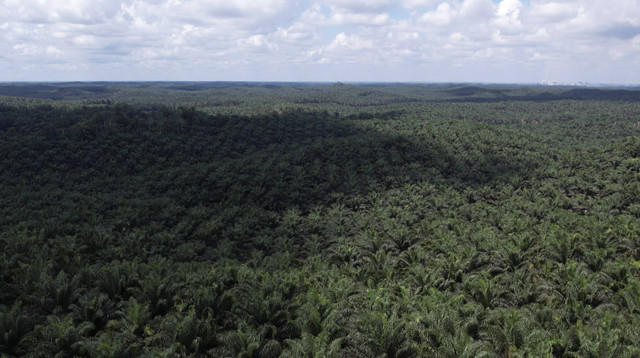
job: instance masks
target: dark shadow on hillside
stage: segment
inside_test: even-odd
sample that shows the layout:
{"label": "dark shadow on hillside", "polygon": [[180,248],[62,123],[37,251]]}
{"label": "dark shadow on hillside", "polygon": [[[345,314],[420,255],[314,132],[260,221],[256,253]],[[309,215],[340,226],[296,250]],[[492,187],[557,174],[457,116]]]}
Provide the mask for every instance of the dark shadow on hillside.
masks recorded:
{"label": "dark shadow on hillside", "polygon": [[109,87],[103,84],[89,84],[77,83],[55,84],[42,84],[21,83],[17,84],[0,84],[0,95],[5,96],[10,96],[30,98],[36,98],[53,100],[78,99],[101,98],[109,95],[113,91]]}
{"label": "dark shadow on hillside", "polygon": [[[82,252],[94,258],[121,259],[160,254],[185,260],[227,257],[246,258],[255,248],[270,253],[281,250],[307,251],[288,247],[286,242],[275,245],[282,216],[292,208],[305,215],[320,206],[342,203],[349,205],[358,201],[352,199],[410,184],[434,183],[459,189],[527,175],[525,168],[511,165],[509,161],[493,152],[473,159],[454,150],[454,145],[436,140],[437,133],[424,133],[410,137],[355,126],[362,121],[334,117],[325,112],[293,112],[250,117],[232,116],[209,116],[191,109],[168,109],[149,111],[127,106],[85,107],[67,111],[50,106],[18,107],[0,106],[0,149],[5,157],[0,163],[0,182],[6,193],[18,191],[14,199],[4,201],[5,213],[17,213],[30,219],[26,223],[11,214],[0,218],[0,225],[21,225],[47,237],[76,235],[87,243]],[[96,241],[96,231],[109,233],[109,241]],[[306,245],[307,236],[295,239],[300,248]],[[111,247],[127,247],[125,251],[111,252]]]}
{"label": "dark shadow on hillside", "polygon": [[[13,128],[35,138],[20,144],[30,146],[20,150],[33,153],[33,157],[17,155],[6,163],[11,167],[4,170],[26,177],[42,177],[44,181],[65,179],[58,185],[89,190],[126,192],[135,186],[135,195],[172,198],[187,207],[220,203],[231,205],[256,205],[265,209],[280,211],[293,206],[305,208],[375,191],[382,191],[410,183],[431,182],[446,182],[459,187],[478,185],[523,174],[525,168],[513,166],[495,153],[471,160],[436,140],[423,140],[356,127],[352,121],[322,113],[302,111],[251,117],[231,116],[209,116],[190,109],[166,109],[158,111],[143,111],[129,106],[113,106],[65,111],[47,107],[34,108],[28,111],[4,111],[3,130]],[[438,133],[422,133],[422,138],[436,137]],[[21,116],[11,121],[9,116]]]}
{"label": "dark shadow on hillside", "polygon": [[211,90],[225,90],[237,88],[261,88],[275,90],[286,88],[296,85],[305,87],[305,83],[292,83],[280,82],[276,83],[262,82],[232,82],[219,81],[215,82],[75,82],[53,83],[0,83],[0,96],[7,96],[53,100],[109,99],[113,94],[122,90],[133,89],[169,90],[181,92],[197,92]]}
{"label": "dark shadow on hillside", "polygon": [[[595,100],[618,101],[640,101],[640,90],[636,89],[581,88],[575,88],[569,89],[535,86],[530,87],[512,88],[496,89],[489,86],[485,87],[477,86],[467,86],[443,91],[449,96],[442,99],[434,100],[429,102],[476,102],[480,103],[487,102],[520,101],[540,102],[560,100]],[[526,93],[521,93],[523,88],[526,88]]]}

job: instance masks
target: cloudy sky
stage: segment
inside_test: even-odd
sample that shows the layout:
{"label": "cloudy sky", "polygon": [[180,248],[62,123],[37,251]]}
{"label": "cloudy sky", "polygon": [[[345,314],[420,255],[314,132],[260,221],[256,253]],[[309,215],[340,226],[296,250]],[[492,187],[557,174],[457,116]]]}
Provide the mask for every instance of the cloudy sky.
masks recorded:
{"label": "cloudy sky", "polygon": [[370,81],[469,82],[538,82],[543,81],[640,84],[640,0],[317,0],[0,0],[0,81],[182,80],[301,81]]}

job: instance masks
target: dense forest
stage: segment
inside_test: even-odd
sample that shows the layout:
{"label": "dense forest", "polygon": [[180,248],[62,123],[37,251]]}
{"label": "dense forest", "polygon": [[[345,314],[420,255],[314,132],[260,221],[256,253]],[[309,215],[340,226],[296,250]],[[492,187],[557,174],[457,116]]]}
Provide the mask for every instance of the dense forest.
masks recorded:
{"label": "dense forest", "polygon": [[0,356],[8,357],[640,357],[640,93],[639,89],[442,84],[161,83],[84,83],[0,84]]}

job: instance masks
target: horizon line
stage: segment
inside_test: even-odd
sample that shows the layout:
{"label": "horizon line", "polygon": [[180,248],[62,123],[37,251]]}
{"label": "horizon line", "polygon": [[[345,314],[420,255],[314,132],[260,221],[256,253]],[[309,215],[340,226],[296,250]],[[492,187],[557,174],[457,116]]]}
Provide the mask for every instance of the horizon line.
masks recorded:
{"label": "horizon line", "polygon": [[456,85],[509,86],[529,86],[552,87],[627,87],[631,88],[640,87],[640,83],[636,84],[612,83],[594,83],[579,81],[566,82],[560,81],[518,82],[454,81],[350,81],[346,80],[328,81],[306,81],[284,80],[179,80],[71,80],[67,81],[61,80],[47,81],[49,80],[35,81],[0,81],[0,84],[91,84],[119,84],[154,83],[158,84],[167,83],[199,83],[203,84],[212,83],[263,84],[327,84],[331,85],[340,84],[365,85]]}

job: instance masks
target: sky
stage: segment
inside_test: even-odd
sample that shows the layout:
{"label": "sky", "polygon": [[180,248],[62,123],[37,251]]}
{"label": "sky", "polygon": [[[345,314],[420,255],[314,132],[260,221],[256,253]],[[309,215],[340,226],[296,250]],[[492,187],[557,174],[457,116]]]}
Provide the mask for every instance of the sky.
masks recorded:
{"label": "sky", "polygon": [[0,0],[0,81],[268,81],[423,82],[538,83],[545,81],[626,84],[640,84],[640,0],[320,0]]}

